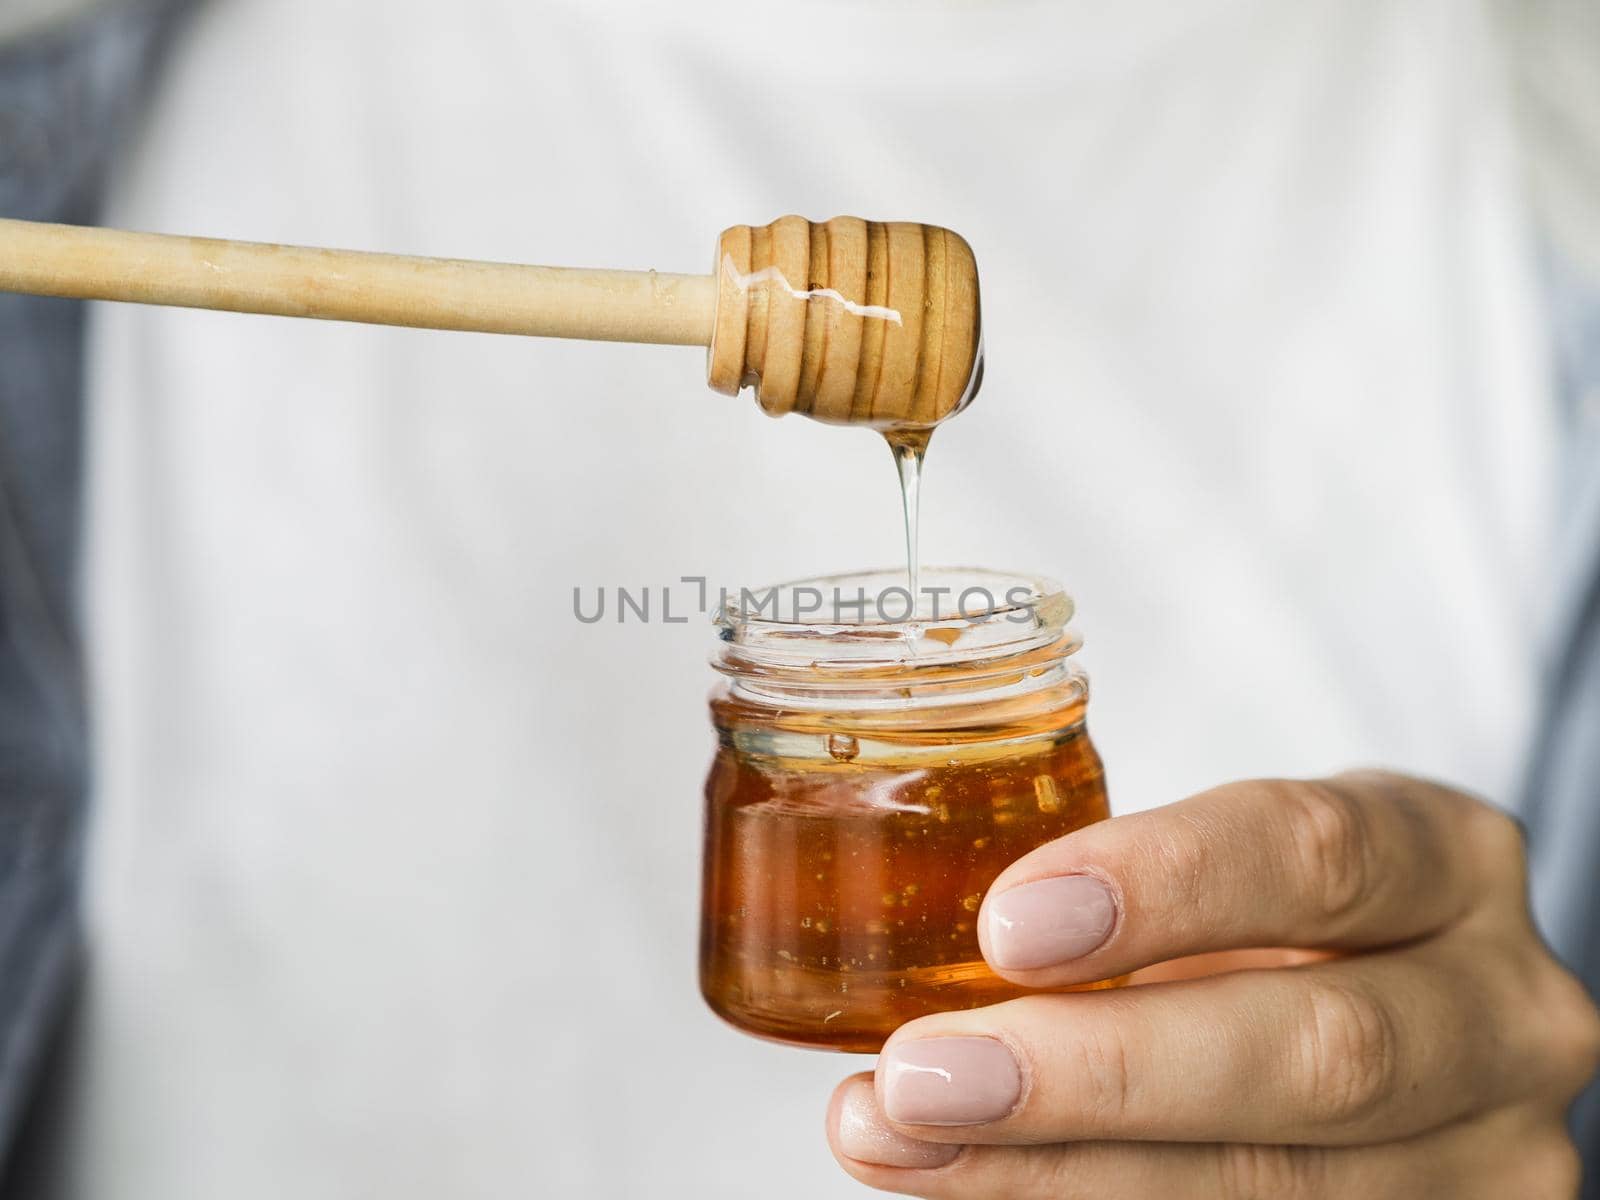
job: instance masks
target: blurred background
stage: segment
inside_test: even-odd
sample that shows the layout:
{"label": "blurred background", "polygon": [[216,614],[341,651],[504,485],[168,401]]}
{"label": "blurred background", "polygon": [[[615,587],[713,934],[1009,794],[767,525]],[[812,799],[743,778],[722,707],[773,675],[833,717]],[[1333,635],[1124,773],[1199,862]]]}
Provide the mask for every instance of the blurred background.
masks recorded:
{"label": "blurred background", "polygon": [[[1520,803],[1539,731],[1568,445],[1600,412],[1554,335],[1600,263],[1595,170],[1597,22],[1589,4],[1426,0],[1091,2],[428,0],[0,0],[0,213],[234,238],[551,264],[706,270],[718,230],[792,213],[935,221],[972,242],[982,278],[989,372],[977,403],[933,440],[924,498],[923,558],[1046,573],[1075,595],[1114,809],[1132,812],[1232,778],[1386,764]],[[827,1093],[856,1060],[761,1044],[720,1025],[698,999],[695,968],[710,625],[574,620],[573,589],[750,584],[902,561],[897,487],[882,441],[708,393],[700,353],[100,306],[88,330],[82,576],[94,766],[83,871],[85,974],[11,1176],[16,1193],[130,1200],[160,1197],[856,1196],[821,1135]],[[72,201],[29,207],[42,179],[72,164]]]}

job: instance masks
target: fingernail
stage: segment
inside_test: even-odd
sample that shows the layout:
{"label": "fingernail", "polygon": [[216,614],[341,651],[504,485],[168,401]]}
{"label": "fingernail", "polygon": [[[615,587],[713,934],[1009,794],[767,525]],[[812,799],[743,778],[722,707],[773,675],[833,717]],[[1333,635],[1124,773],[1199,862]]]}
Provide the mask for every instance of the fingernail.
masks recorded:
{"label": "fingernail", "polygon": [[1099,880],[1087,875],[1070,875],[1027,883],[989,897],[985,906],[987,957],[992,965],[1005,971],[1044,968],[1079,958],[1103,944],[1115,921],[1116,909],[1109,889]]}
{"label": "fingernail", "polygon": [[952,1161],[961,1150],[961,1146],[921,1141],[909,1137],[890,1126],[879,1111],[871,1083],[861,1079],[850,1086],[842,1099],[838,1122],[838,1143],[842,1154],[857,1161],[879,1165],[905,1168],[926,1169],[942,1166]]}
{"label": "fingernail", "polygon": [[901,1042],[887,1049],[880,1060],[881,1106],[886,1117],[900,1124],[947,1125],[981,1124],[999,1119],[1013,1111],[1021,1094],[1021,1072],[1013,1055],[1001,1041],[984,1037],[947,1037]]}

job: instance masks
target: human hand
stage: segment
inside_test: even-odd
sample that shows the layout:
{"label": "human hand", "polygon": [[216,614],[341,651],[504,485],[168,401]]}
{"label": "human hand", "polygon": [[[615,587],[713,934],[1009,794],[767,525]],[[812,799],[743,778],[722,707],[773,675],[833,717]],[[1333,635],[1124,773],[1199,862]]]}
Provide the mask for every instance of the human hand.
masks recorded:
{"label": "human hand", "polygon": [[[1152,967],[1123,990],[1034,995],[983,1009],[934,1015],[901,1026],[883,1050],[875,1074],[850,1077],[835,1092],[828,1116],[829,1145],[850,1175],[879,1189],[938,1200],[1210,1198],[1573,1197],[1579,1162],[1563,1123],[1566,1107],[1600,1064],[1600,1017],[1583,987],[1554,960],[1535,932],[1528,909],[1523,841],[1512,819],[1462,793],[1399,775],[1367,772],[1314,782],[1261,781],[1230,784],[1167,807],[1093,825],[1031,852],[997,878],[980,910],[980,940],[991,967],[1020,985],[1072,985]],[[1250,970],[1207,954],[1283,945],[1304,950],[1256,951]]]}

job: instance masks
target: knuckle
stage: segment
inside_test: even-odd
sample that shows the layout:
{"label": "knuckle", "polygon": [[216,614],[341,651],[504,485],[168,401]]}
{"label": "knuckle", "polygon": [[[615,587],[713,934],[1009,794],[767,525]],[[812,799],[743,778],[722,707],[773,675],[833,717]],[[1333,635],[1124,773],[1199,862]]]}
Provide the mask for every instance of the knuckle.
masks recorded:
{"label": "knuckle", "polygon": [[1582,1158],[1573,1142],[1564,1133],[1546,1138],[1525,1148],[1516,1194],[1527,1196],[1531,1200],[1571,1200],[1577,1194],[1582,1181],[1583,1169]]}
{"label": "knuckle", "polygon": [[1536,1009],[1546,1017],[1541,1023],[1545,1053],[1554,1069],[1553,1076],[1562,1100],[1568,1100],[1593,1079],[1600,1070],[1600,1011],[1584,985],[1553,960],[1547,960],[1542,983],[1537,988]]}
{"label": "knuckle", "polygon": [[1581,1154],[1570,1140],[1562,1139],[1557,1147],[1543,1155],[1542,1174],[1535,1186],[1541,1189],[1536,1195],[1553,1200],[1567,1200],[1577,1194],[1583,1178],[1583,1163]]}
{"label": "knuckle", "polygon": [[[1092,1142],[1050,1146],[1021,1156],[1012,1152],[1011,1157],[1019,1163],[1017,1173],[1004,1181],[1005,1187],[992,1192],[994,1200],[1021,1200],[1036,1197],[1040,1200],[1103,1200],[1107,1192],[1104,1182],[1126,1172],[1126,1164],[1121,1145],[1113,1142]],[[960,1200],[969,1200],[964,1192]]]}
{"label": "knuckle", "polygon": [[1073,1040],[1075,1063],[1071,1076],[1079,1086],[1075,1100],[1083,1112],[1089,1129],[1098,1132],[1125,1132],[1130,1106],[1130,1064],[1127,1040],[1117,1023],[1094,1023]]}
{"label": "knuckle", "polygon": [[1157,885],[1141,888],[1142,898],[1148,904],[1154,899],[1162,920],[1175,921],[1206,911],[1217,898],[1216,876],[1219,846],[1233,845],[1238,839],[1237,816],[1221,805],[1178,805],[1172,807],[1169,820],[1138,848],[1151,865]]}
{"label": "knuckle", "polygon": [[[1104,1194],[1095,1184],[1117,1170],[1116,1143],[1077,1143],[1023,1148],[1008,1146],[968,1145],[948,1166],[931,1171],[916,1170],[915,1194],[934,1200],[1096,1200]],[[883,1188],[881,1181],[862,1179]]]}
{"label": "knuckle", "polygon": [[1291,1077],[1298,1082],[1300,1108],[1320,1124],[1358,1124],[1373,1116],[1390,1099],[1397,1081],[1399,1056],[1399,1033],[1387,1006],[1373,993],[1345,982],[1325,982],[1310,993],[1299,1031],[1298,1057],[1300,1070]]}
{"label": "knuckle", "polygon": [[1289,1200],[1296,1197],[1324,1194],[1326,1155],[1318,1148],[1252,1144],[1229,1144],[1221,1147],[1218,1159],[1218,1194],[1240,1200]]}
{"label": "knuckle", "polygon": [[1525,875],[1526,847],[1524,832],[1519,822],[1503,810],[1480,800],[1464,798],[1468,806],[1466,821],[1466,835],[1489,877],[1519,886]]}
{"label": "knuckle", "polygon": [[1369,894],[1371,875],[1367,823],[1359,803],[1346,791],[1324,783],[1289,787],[1287,815],[1293,866],[1301,873],[1308,899],[1322,919],[1335,924],[1350,916]]}

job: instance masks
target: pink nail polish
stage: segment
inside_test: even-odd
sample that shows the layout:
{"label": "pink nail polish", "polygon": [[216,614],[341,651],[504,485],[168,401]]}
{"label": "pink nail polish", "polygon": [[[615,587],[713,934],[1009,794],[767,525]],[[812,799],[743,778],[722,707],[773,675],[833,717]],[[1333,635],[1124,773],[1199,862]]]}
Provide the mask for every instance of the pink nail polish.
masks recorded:
{"label": "pink nail polish", "polygon": [[1021,1096],[1021,1072],[1010,1050],[999,1040],[983,1037],[942,1037],[896,1043],[883,1052],[879,1066],[880,1103],[885,1116],[900,1124],[945,1125],[982,1124],[1005,1117],[1014,1109]]}
{"label": "pink nail polish", "polygon": [[865,1163],[903,1168],[926,1169],[942,1166],[952,1161],[961,1150],[960,1146],[921,1141],[904,1135],[890,1125],[879,1111],[871,1083],[861,1080],[851,1085],[843,1097],[839,1112],[837,1137],[840,1150],[847,1157]]}
{"label": "pink nail polish", "polygon": [[988,898],[984,908],[987,957],[992,965],[1003,970],[1025,970],[1053,966],[1079,958],[1103,944],[1116,919],[1115,903],[1107,886],[1090,875],[1074,875],[1045,879],[1012,888]]}

